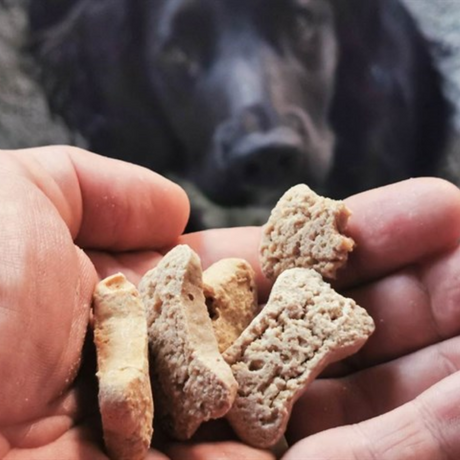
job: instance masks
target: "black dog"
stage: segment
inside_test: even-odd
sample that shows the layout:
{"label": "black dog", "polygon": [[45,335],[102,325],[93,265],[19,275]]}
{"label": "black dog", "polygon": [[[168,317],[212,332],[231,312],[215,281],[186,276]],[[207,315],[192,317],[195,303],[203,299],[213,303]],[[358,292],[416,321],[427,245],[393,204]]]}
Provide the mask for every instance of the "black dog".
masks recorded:
{"label": "black dog", "polygon": [[161,173],[175,173],[192,181],[213,201],[230,206],[262,204],[270,207],[287,187],[303,181],[321,193],[340,198],[362,190],[412,176],[434,174],[442,154],[447,131],[449,109],[441,91],[441,80],[431,61],[427,45],[407,11],[395,0],[30,0],[30,27],[32,50],[41,65],[42,77],[52,109],[88,140],[93,151],[145,165]]}

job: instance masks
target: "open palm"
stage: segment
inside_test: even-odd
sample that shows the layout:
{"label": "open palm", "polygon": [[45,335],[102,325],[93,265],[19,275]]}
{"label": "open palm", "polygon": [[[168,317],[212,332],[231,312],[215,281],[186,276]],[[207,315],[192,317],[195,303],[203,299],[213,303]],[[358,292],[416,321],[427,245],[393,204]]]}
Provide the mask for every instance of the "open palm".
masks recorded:
{"label": "open palm", "polygon": [[[257,270],[257,249],[260,232],[257,228],[211,231],[179,237],[188,217],[188,202],[182,190],[151,171],[70,148],[59,147],[0,153],[0,439],[0,457],[7,459],[105,459],[99,432],[92,424],[98,409],[93,403],[82,404],[84,381],[78,374],[88,322],[92,290],[98,279],[121,269],[134,282],[161,258],[162,253],[179,241],[190,244],[200,255],[205,267],[222,257],[235,256],[247,258]],[[359,245],[336,286],[359,301],[376,320],[377,330],[363,351],[348,361],[333,366],[309,388],[295,408],[287,436],[291,443],[298,441],[286,454],[286,459],[353,459],[358,458],[425,459],[460,458],[458,376],[460,319],[459,302],[460,254],[456,248],[460,230],[460,194],[455,187],[441,181],[421,178],[349,198],[348,203],[353,212],[349,230]],[[250,448],[220,435],[213,440],[165,446],[164,454],[153,450],[150,458],[194,459],[270,459],[272,454]],[[262,299],[270,288],[258,271]]]}

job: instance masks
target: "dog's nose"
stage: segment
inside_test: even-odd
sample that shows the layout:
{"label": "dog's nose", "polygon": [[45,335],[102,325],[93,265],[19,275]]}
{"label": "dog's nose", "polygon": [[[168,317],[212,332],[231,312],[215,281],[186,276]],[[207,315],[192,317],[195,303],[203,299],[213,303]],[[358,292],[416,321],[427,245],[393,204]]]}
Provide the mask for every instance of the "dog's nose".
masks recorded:
{"label": "dog's nose", "polygon": [[280,127],[266,131],[256,129],[231,142],[227,139],[221,137],[221,166],[225,173],[241,184],[248,186],[262,186],[267,187],[292,183],[302,170],[305,159],[305,154],[301,136],[288,127]]}
{"label": "dog's nose", "polygon": [[301,166],[302,152],[299,146],[282,138],[272,139],[276,136],[254,136],[246,139],[239,145],[229,153],[227,160],[227,168],[229,173],[238,180],[244,181],[250,184],[261,186],[269,186],[281,182],[283,183],[290,178],[297,175],[298,170]]}

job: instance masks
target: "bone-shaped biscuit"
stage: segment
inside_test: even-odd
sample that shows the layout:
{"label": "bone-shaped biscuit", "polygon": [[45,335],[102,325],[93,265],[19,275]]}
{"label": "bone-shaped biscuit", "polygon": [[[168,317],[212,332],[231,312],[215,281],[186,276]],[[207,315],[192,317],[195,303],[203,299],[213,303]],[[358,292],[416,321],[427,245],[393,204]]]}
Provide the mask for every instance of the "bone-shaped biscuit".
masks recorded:
{"label": "bone-shaped biscuit", "polygon": [[99,404],[106,447],[111,459],[116,460],[144,460],[152,438],[153,404],[151,387],[149,375],[147,325],[144,307],[137,290],[122,274],[116,274],[105,279],[98,283],[94,291],[93,302],[94,340],[96,346],[98,367],[97,375],[99,382]]}
{"label": "bone-shaped biscuit", "polygon": [[156,399],[156,414],[164,428],[174,437],[181,440],[189,439],[203,421],[224,416],[232,404],[236,394],[237,384],[228,365],[221,356],[205,302],[202,285],[202,270],[199,256],[187,245],[179,245],[170,251],[155,268],[144,275],[138,287],[146,307],[151,355],[152,382]]}
{"label": "bone-shaped biscuit", "polygon": [[264,225],[260,248],[260,259],[262,271],[268,279],[274,279],[287,269],[296,267],[313,268],[326,278],[335,278],[337,270],[345,264],[349,253],[354,247],[354,241],[341,233],[351,213],[342,201],[337,201],[317,195],[306,184],[299,184],[289,189],[280,199],[272,211],[268,222]]}
{"label": "bone-shaped biscuit", "polygon": [[284,271],[275,282],[267,304],[237,340],[223,355],[231,367],[239,386],[234,404],[227,417],[234,430],[241,439],[251,445],[264,448],[274,445],[283,436],[294,403],[306,389],[309,383],[330,363],[355,353],[366,341],[375,328],[372,318],[352,300],[339,295],[312,269],[294,268]]}
{"label": "bone-shaped biscuit", "polygon": [[257,288],[255,282],[255,274],[250,264],[243,259],[233,258],[227,258],[216,262],[203,272],[203,288],[209,313],[213,324],[214,330],[221,352],[226,350],[249,324],[258,312]]}

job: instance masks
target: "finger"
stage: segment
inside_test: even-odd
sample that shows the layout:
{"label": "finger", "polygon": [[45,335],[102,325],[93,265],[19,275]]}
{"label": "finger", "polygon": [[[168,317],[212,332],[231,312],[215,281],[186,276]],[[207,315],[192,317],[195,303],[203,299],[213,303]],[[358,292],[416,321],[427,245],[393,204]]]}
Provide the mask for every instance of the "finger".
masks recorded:
{"label": "finger", "polygon": [[261,228],[257,227],[242,227],[238,228],[209,230],[207,231],[194,233],[181,236],[179,242],[183,244],[187,244],[199,254],[202,262],[203,268],[205,269],[214,263],[222,259],[231,257],[242,258],[249,262],[255,271],[256,277],[256,282],[258,286],[261,302],[266,299],[270,290],[272,283],[267,280],[261,272],[259,258],[259,250],[261,234]]}
{"label": "finger", "polygon": [[32,459],[37,460],[63,459],[70,460],[84,460],[88,459],[97,460],[109,460],[108,456],[103,453],[100,445],[97,444],[92,434],[82,427],[74,427],[52,442],[40,446],[36,446],[29,448],[12,448],[6,456],[1,458],[5,460],[28,460]]}
{"label": "finger", "polygon": [[[109,458],[103,451],[103,445],[88,428],[77,426],[65,432],[58,438],[48,443],[39,446],[27,448],[9,448],[1,458],[4,460],[50,460],[55,459],[78,460],[109,460]],[[170,460],[163,454],[154,450],[150,450],[147,455],[146,460]]]}
{"label": "finger", "polygon": [[259,268],[258,255],[258,251],[260,243],[261,231],[260,227],[239,227],[241,228],[221,229],[210,230],[183,235],[179,238],[179,243],[189,245],[200,255],[203,267],[206,268],[213,263],[224,258],[233,257],[238,257],[245,258],[255,268]]}
{"label": "finger", "polygon": [[170,460],[169,457],[158,451],[151,449],[148,453],[146,459],[144,460]]}
{"label": "finger", "polygon": [[460,247],[419,264],[409,267],[375,282],[346,293],[369,312],[377,325],[374,333],[359,353],[327,370],[327,376],[341,375],[402,356],[440,341],[460,335],[460,317],[459,313],[460,297],[460,285],[458,281],[458,273],[460,265]]}
{"label": "finger", "polygon": [[86,251],[95,267],[100,279],[102,279],[117,273],[122,272],[131,283],[137,285],[144,274],[157,265],[163,257],[159,252],[153,251],[138,251],[119,253],[109,253],[102,251]]}
{"label": "finger", "polygon": [[460,458],[460,439],[458,435],[460,428],[460,373],[456,372],[432,387],[414,400],[388,413],[361,423],[333,429],[304,439],[292,447],[282,460],[336,460],[369,458],[383,460],[406,460],[411,459],[424,460],[443,459],[447,460]]}
{"label": "finger", "polygon": [[421,178],[405,181],[359,194],[349,198],[345,202],[352,212],[347,230],[348,234],[356,241],[357,247],[350,257],[346,269],[339,272],[340,279],[337,286],[348,287],[378,278],[431,255],[444,251],[457,245],[460,237],[460,190],[448,182],[439,179]]}
{"label": "finger", "polygon": [[[457,245],[460,235],[460,190],[448,182],[438,179],[412,179],[351,197],[346,201],[352,212],[347,232],[357,242],[357,248],[351,255],[347,267],[339,273],[340,278],[335,285],[340,288],[350,287],[382,276],[421,260],[430,255],[444,251]],[[240,234],[232,230],[222,229],[205,238],[199,233],[184,236],[182,242],[189,244],[198,252],[203,254],[204,266],[221,257],[245,257],[255,268],[261,287],[261,291],[266,295],[272,285],[260,274],[259,257],[260,230],[244,231]]]}
{"label": "finger", "polygon": [[[199,254],[203,269],[224,258],[231,257],[238,257],[247,260],[255,270],[259,289],[263,296],[267,295],[271,285],[261,273],[258,257],[258,251],[260,236],[260,227],[255,227],[246,228],[218,229],[194,233],[181,236],[174,244],[187,244]],[[120,271],[124,273],[131,282],[137,284],[142,276],[149,270],[158,264],[161,259],[172,247],[166,247],[159,251],[135,251],[115,254],[102,251],[87,251],[101,278],[105,277]]]}
{"label": "finger", "polygon": [[172,243],[182,232],[188,219],[189,203],[184,191],[177,185],[145,168],[117,160],[107,158],[78,149],[67,147],[47,147],[16,152],[12,155],[26,163],[27,168],[35,182],[55,205],[79,245],[86,248],[94,248],[118,251],[162,247]]}
{"label": "finger", "polygon": [[76,391],[72,390],[47,407],[48,413],[37,419],[8,426],[0,425],[0,431],[3,436],[8,442],[9,447],[23,451],[52,443],[56,440],[60,438],[74,426],[76,417],[81,411],[79,405],[80,401]]}
{"label": "finger", "polygon": [[391,362],[370,368],[339,379],[317,379],[297,402],[294,408],[290,422],[288,440],[293,442],[315,433],[334,427],[356,423],[378,416],[394,409],[412,400],[437,383],[460,369],[460,336],[438,344]]}
{"label": "finger", "polygon": [[[81,349],[86,331],[93,287],[97,279],[94,268],[84,253],[75,247],[71,237],[80,235],[80,242],[91,245],[102,244],[102,238],[107,238],[107,247],[126,249],[149,244],[165,244],[175,239],[180,232],[178,224],[184,217],[179,205],[170,212],[172,216],[176,215],[176,223],[169,228],[160,222],[155,226],[155,218],[147,213],[150,209],[149,198],[141,200],[148,205],[133,204],[124,196],[134,191],[151,192],[164,191],[162,178],[158,183],[156,175],[146,170],[73,149],[56,148],[15,152],[0,152],[1,239],[0,304],[0,325],[4,325],[0,338],[0,354],[2,390],[0,397],[0,425],[21,423],[42,416],[55,398],[67,391],[79,366]],[[108,205],[97,205],[99,197],[109,196]],[[134,220],[129,228],[125,223],[128,216]],[[183,192],[173,185],[173,189],[184,199]],[[113,206],[124,212],[113,212]],[[15,351],[16,360],[12,358],[11,350]],[[109,178],[108,172],[116,174]],[[175,207],[167,203],[170,209]]]}
{"label": "finger", "polygon": [[[270,284],[261,273],[258,258],[258,250],[260,235],[260,228],[256,227],[248,228],[218,229],[182,235],[174,244],[188,244],[200,257],[203,270],[219,260],[229,257],[238,257],[247,260],[253,267],[256,273],[259,290],[265,294],[269,292]],[[166,247],[159,251],[136,251],[114,254],[101,251],[87,251],[101,278],[105,277],[120,271],[124,273],[131,282],[137,284],[142,276],[149,270],[158,264],[161,259],[172,247]]]}
{"label": "finger", "polygon": [[167,449],[166,453],[171,460],[216,460],[220,459],[231,460],[275,460],[275,456],[271,452],[253,448],[237,442],[231,441],[225,442],[213,442],[197,444],[174,444]]}

